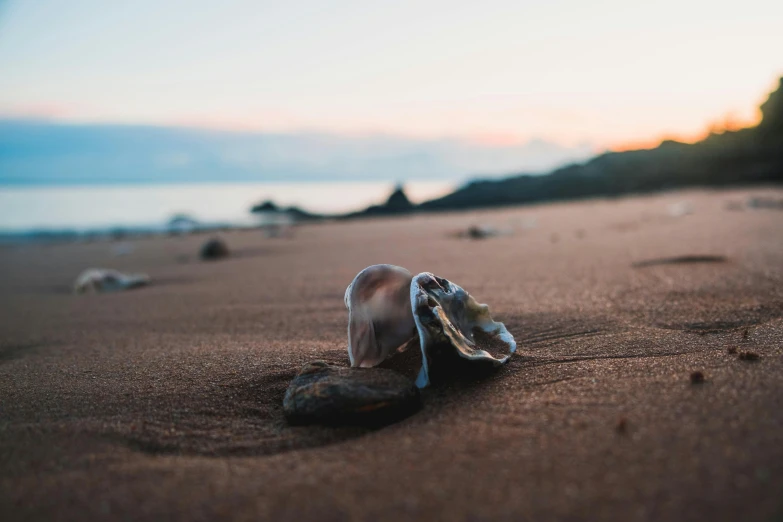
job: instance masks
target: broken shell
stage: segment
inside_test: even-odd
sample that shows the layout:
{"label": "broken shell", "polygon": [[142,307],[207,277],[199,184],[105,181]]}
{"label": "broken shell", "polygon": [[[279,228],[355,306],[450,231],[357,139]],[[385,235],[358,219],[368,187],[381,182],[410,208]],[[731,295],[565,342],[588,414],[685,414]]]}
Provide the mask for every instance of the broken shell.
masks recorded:
{"label": "broken shell", "polygon": [[345,295],[345,304],[349,312],[348,341],[348,351],[352,367],[370,367],[375,366],[396,352],[406,349],[408,342],[416,336],[416,327],[411,310],[410,291],[412,276],[408,270],[394,265],[382,264],[368,267],[361,271],[347,288]]}
{"label": "broken shell", "polygon": [[74,284],[74,292],[78,294],[91,292],[92,293],[99,293],[120,291],[143,286],[149,283],[149,276],[145,274],[127,274],[111,269],[87,269],[79,275]]}
{"label": "broken shell", "polygon": [[477,302],[472,296],[459,286],[429,273],[422,273],[414,277],[404,268],[392,265],[373,265],[360,272],[346,290],[345,303],[349,311],[348,350],[352,367],[374,367],[394,354],[405,350],[418,340],[422,356],[422,366],[415,384],[420,388],[428,386],[431,349],[437,344],[446,343],[454,347],[461,358],[476,361],[486,361],[496,366],[506,363],[516,348],[516,343],[503,324],[492,320],[488,306]]}
{"label": "broken shell", "polygon": [[419,337],[422,356],[422,367],[416,381],[418,388],[429,386],[429,354],[431,347],[439,343],[446,342],[455,348],[459,356],[469,360],[486,361],[498,366],[505,364],[516,349],[516,344],[512,336],[502,323],[494,321],[490,314],[488,305],[479,303],[467,292],[459,286],[430,273],[422,273],[413,278],[410,290],[412,310]]}

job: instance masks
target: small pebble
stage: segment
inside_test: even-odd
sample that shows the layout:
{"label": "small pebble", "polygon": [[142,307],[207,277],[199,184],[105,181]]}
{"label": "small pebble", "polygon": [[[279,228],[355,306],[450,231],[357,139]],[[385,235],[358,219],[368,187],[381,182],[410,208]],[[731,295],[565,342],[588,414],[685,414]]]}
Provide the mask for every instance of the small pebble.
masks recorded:
{"label": "small pebble", "polygon": [[203,260],[215,260],[228,257],[230,253],[228,247],[225,242],[218,238],[212,238],[203,244],[200,251],[200,258]]}

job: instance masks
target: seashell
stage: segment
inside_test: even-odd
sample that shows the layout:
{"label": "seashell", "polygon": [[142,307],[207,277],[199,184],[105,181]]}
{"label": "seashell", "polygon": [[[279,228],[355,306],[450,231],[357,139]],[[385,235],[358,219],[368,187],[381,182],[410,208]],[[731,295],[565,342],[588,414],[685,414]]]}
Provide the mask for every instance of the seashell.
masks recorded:
{"label": "seashell", "polygon": [[429,356],[431,347],[442,342],[446,342],[456,349],[459,356],[468,360],[489,362],[495,366],[504,365],[516,350],[516,344],[513,337],[502,323],[494,321],[490,314],[488,305],[478,303],[471,295],[458,285],[429,273],[422,273],[413,278],[411,285],[411,300],[413,314],[419,337],[422,356],[422,367],[415,383],[421,388],[429,386]]}
{"label": "seashell", "polygon": [[516,343],[503,324],[492,319],[487,305],[478,303],[471,295],[459,286],[430,273],[422,273],[414,277],[404,268],[392,265],[373,265],[360,272],[346,290],[345,303],[349,313],[349,355],[352,367],[372,367],[400,351],[404,351],[418,339],[422,357],[422,366],[416,381],[418,388],[429,386],[429,367],[432,348],[437,344],[446,343],[451,345],[462,358],[475,361],[485,361],[497,366],[505,364],[516,349]]}
{"label": "seashell", "polygon": [[412,275],[408,270],[394,265],[382,264],[368,267],[361,271],[347,288],[345,295],[345,304],[349,312],[348,341],[348,352],[352,367],[373,367],[380,363],[391,355],[407,348],[407,343],[416,337],[416,325],[411,311],[410,290]]}
{"label": "seashell", "polygon": [[74,284],[74,292],[78,294],[87,293],[100,293],[120,291],[143,286],[149,283],[149,276],[145,274],[127,274],[111,269],[93,269],[86,269],[79,275]]}

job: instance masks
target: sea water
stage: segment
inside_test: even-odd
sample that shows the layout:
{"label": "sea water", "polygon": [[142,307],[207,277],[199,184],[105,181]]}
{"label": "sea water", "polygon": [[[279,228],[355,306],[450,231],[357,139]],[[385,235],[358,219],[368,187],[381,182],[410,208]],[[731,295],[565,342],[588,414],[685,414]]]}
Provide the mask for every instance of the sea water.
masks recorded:
{"label": "sea water", "polygon": [[[88,230],[118,227],[163,227],[173,215],[184,214],[202,223],[248,224],[252,222],[251,207],[268,199],[283,207],[294,205],[313,213],[340,213],[362,209],[372,204],[382,203],[394,188],[394,184],[385,182],[331,182],[327,183],[218,183],[162,185],[46,186],[16,187],[0,187],[0,230],[7,232],[19,232],[33,230]],[[419,181],[405,184],[406,195],[415,203],[447,194],[455,188],[455,183],[446,181]]]}

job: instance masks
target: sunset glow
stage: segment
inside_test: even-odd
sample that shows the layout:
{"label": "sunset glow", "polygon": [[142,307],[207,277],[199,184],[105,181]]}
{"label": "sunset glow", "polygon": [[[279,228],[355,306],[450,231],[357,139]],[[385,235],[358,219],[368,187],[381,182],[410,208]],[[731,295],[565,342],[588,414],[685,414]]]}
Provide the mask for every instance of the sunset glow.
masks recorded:
{"label": "sunset glow", "polygon": [[648,140],[630,141],[622,141],[615,145],[610,145],[608,149],[615,152],[619,152],[631,150],[648,149],[655,148],[663,141],[670,140],[685,143],[695,143],[706,138],[711,134],[720,134],[726,132],[736,131],[757,125],[761,120],[761,113],[757,108],[750,117],[742,118],[733,113],[727,114],[724,118],[708,124],[704,129],[693,133],[687,133],[679,134],[675,133],[665,134]]}
{"label": "sunset glow", "polygon": [[140,1],[125,5],[86,0],[67,2],[36,2],[6,2],[0,13],[0,117],[52,119],[73,122],[167,125],[241,131],[331,134],[361,136],[386,135],[418,139],[459,139],[490,146],[506,146],[541,139],[565,145],[589,144],[596,150],[650,147],[667,138],[691,142],[702,138],[712,129],[733,129],[758,122],[757,105],[783,70],[782,3],[752,0],[739,7],[732,3],[666,1],[649,7],[615,0],[588,5],[571,0],[542,4],[490,0],[478,8],[443,2],[403,2],[371,7],[360,2],[340,1],[326,8],[316,1],[294,6],[237,1],[220,4]]}

